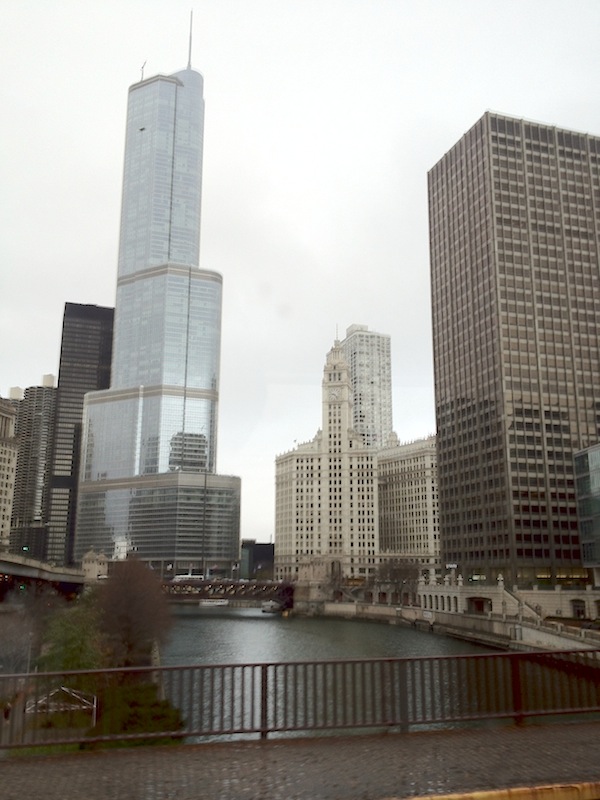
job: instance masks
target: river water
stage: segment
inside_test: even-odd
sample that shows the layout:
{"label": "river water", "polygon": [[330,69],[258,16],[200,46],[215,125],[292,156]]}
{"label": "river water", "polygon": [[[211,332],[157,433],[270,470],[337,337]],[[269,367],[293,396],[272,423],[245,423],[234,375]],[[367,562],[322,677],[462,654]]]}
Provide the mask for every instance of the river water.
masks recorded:
{"label": "river water", "polygon": [[363,621],[320,618],[292,617],[287,618],[262,613],[260,609],[213,609],[197,609],[194,614],[176,616],[169,640],[163,648],[161,661],[164,666],[207,664],[247,664],[265,662],[283,662],[331,659],[374,658],[434,656],[490,652],[489,648],[405,626]]}

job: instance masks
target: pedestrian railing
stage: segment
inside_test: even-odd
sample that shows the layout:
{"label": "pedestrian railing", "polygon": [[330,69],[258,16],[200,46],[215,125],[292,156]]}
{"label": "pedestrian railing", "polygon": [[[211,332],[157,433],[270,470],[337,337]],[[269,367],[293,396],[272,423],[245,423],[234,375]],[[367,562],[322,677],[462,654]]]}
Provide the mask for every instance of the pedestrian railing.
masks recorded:
{"label": "pedestrian railing", "polygon": [[433,657],[216,665],[0,675],[0,748],[74,743],[84,746],[121,740],[198,741],[215,737],[235,739],[378,729],[412,730],[427,727],[448,727],[504,718],[518,722],[534,717],[599,714],[600,710],[600,649],[525,653],[503,653]]}

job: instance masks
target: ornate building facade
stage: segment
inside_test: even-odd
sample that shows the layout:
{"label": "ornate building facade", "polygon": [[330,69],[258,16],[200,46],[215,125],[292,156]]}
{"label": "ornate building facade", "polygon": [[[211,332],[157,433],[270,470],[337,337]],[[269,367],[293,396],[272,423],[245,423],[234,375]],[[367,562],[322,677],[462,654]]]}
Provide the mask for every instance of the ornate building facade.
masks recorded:
{"label": "ornate building facade", "polygon": [[348,578],[366,578],[376,572],[379,547],[378,534],[377,457],[375,449],[366,447],[362,436],[353,430],[352,389],[348,364],[344,356],[340,342],[336,341],[327,356],[322,383],[322,427],[313,439],[276,458],[275,567],[275,575],[277,579],[294,580],[302,563],[320,557],[326,557],[339,564],[340,574]]}

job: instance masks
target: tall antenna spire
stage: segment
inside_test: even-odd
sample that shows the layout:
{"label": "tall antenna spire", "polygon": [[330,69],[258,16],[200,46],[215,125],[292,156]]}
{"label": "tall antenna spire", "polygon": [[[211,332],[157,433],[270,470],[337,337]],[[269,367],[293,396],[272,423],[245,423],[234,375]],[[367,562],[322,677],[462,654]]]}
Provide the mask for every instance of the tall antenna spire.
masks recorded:
{"label": "tall antenna spire", "polygon": [[188,62],[187,69],[191,69],[192,42],[192,37],[193,15],[193,9],[191,9],[190,14],[190,24],[189,39],[189,43]]}

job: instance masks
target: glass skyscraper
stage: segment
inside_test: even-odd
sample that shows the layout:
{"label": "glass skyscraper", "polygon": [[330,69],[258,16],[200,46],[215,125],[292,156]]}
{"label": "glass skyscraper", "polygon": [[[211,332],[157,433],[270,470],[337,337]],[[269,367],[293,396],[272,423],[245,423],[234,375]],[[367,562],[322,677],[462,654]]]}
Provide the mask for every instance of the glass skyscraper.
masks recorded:
{"label": "glass skyscraper", "polygon": [[189,68],[170,76],[158,75],[133,85],[129,90],[111,384],[110,390],[88,394],[85,402],[81,476],[75,554],[76,561],[92,547],[117,557],[131,551],[161,570],[204,570],[211,563],[216,571],[227,571],[239,552],[239,478],[216,476],[217,425],[220,355],[222,277],[218,273],[199,268],[204,100],[202,75]]}

